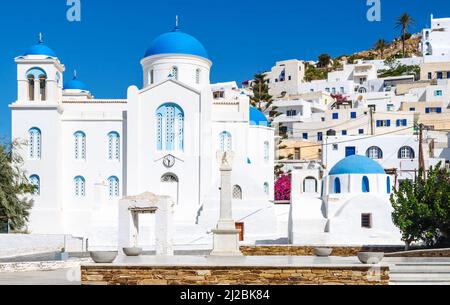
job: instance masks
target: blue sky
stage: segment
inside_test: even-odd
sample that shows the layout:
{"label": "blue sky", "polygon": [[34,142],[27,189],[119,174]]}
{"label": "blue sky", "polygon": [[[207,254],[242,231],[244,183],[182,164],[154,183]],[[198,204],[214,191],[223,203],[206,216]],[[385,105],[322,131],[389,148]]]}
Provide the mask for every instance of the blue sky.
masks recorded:
{"label": "blue sky", "polygon": [[382,8],[381,22],[370,22],[365,18],[368,7],[365,0],[334,0],[308,1],[298,0],[260,1],[248,0],[244,1],[182,0],[161,1],[139,0],[81,0],[81,22],[68,22],[66,18],[66,0],[1,0],[0,5],[0,99],[0,136],[10,136],[10,111],[7,106],[16,99],[17,94],[15,57],[22,54],[30,46],[36,43],[39,31],[43,33],[45,43],[55,50],[66,69],[65,79],[71,78],[73,69],[77,69],[79,78],[89,85],[97,98],[125,98],[127,86],[134,84],[141,86],[142,80],[140,60],[153,39],[158,35],[171,30],[175,23],[175,15],[180,15],[182,30],[198,38],[205,46],[214,64],[211,77],[212,82],[250,79],[255,72],[269,69],[277,60],[292,59],[315,59],[320,53],[328,53],[333,56],[351,53],[372,47],[375,41],[380,38],[391,39],[400,33],[394,28],[395,18],[405,11],[412,15],[416,22],[412,31],[417,32],[430,23],[430,14],[434,13],[435,17],[450,17],[450,0],[381,0]]}

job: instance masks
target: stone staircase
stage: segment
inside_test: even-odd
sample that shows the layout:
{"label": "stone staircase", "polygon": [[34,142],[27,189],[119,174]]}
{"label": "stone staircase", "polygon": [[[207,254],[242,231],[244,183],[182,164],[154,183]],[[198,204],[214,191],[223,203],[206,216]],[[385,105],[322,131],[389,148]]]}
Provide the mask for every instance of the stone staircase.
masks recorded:
{"label": "stone staircase", "polygon": [[406,259],[387,259],[387,261],[390,265],[390,285],[450,285],[450,259],[446,258],[445,259],[437,258],[412,258]]}

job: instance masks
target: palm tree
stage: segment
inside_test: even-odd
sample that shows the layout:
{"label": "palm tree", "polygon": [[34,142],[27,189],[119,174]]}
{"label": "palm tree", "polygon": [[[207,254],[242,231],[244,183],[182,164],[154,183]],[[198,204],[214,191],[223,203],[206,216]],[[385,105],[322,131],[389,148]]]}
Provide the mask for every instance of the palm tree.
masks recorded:
{"label": "palm tree", "polygon": [[401,39],[402,37],[403,51],[403,57],[405,57],[405,45],[406,35],[408,32],[408,28],[414,24],[414,20],[413,19],[409,14],[405,12],[405,13],[398,17],[396,21],[396,28],[401,28],[402,30],[402,34]]}
{"label": "palm tree", "polygon": [[388,47],[388,43],[383,39],[379,39],[374,46],[374,49],[380,53],[381,59],[384,59],[384,53],[387,47]]}

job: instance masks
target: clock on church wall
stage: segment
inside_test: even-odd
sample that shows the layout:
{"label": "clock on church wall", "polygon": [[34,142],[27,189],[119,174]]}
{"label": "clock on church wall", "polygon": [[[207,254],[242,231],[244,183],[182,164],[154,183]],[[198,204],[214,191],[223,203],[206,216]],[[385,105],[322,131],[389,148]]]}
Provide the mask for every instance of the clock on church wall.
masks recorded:
{"label": "clock on church wall", "polygon": [[164,157],[163,162],[164,166],[167,168],[172,168],[175,164],[175,157],[171,155],[167,155],[169,156]]}

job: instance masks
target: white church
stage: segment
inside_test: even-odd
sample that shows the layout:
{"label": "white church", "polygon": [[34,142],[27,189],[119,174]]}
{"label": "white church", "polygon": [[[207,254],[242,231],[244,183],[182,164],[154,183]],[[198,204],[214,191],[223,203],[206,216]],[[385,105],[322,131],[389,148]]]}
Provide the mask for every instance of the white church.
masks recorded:
{"label": "white church", "polygon": [[[212,237],[211,232],[219,216],[219,174],[216,151],[234,151],[235,155],[232,174],[233,194],[233,217],[244,230],[244,242],[250,243],[282,237],[287,232],[278,232],[273,202],[274,174],[274,131],[263,114],[250,106],[248,96],[237,89],[210,84],[210,71],[212,64],[204,47],[197,39],[181,31],[178,26],[172,31],[161,35],[152,42],[141,62],[144,77],[142,87],[129,86],[126,99],[95,99],[90,87],[77,78],[65,75],[65,68],[56,53],[42,42],[42,38],[22,55],[14,59],[17,64],[18,98],[10,107],[12,114],[12,138],[24,140],[28,143],[20,149],[30,181],[37,186],[28,229],[33,234],[67,234],[88,239],[91,246],[107,247],[116,245],[119,200],[123,197],[136,195],[146,192],[170,196],[176,204],[174,246],[209,245]],[[142,246],[151,246],[154,236],[154,220],[151,215],[142,222]]]}

